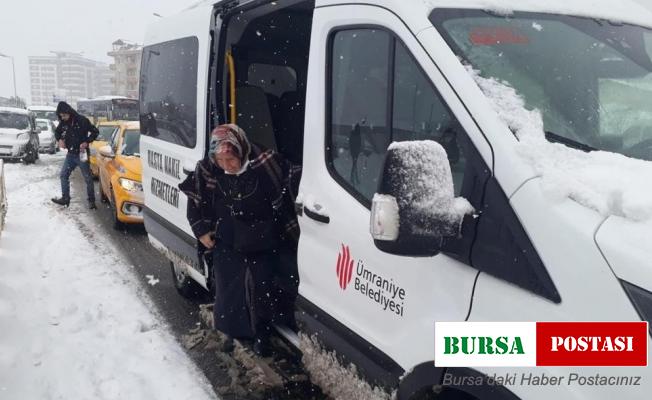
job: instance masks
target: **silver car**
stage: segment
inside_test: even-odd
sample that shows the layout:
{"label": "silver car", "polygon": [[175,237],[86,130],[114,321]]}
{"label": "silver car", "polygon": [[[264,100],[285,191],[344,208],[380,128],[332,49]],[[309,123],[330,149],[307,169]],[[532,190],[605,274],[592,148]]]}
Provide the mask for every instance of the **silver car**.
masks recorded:
{"label": "silver car", "polygon": [[58,147],[56,142],[54,130],[56,129],[52,121],[46,119],[36,118],[36,127],[40,129],[39,138],[39,152],[46,152],[50,154],[54,154],[58,151]]}
{"label": "silver car", "polygon": [[9,159],[21,159],[25,164],[34,163],[39,157],[39,135],[40,130],[36,127],[35,118],[33,113],[24,109],[9,107],[0,107],[0,158]]}

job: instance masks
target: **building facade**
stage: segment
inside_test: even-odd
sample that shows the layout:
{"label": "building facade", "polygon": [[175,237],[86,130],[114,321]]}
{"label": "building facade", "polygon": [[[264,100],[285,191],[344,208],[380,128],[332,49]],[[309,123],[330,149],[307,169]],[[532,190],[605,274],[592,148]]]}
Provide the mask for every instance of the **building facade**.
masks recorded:
{"label": "building facade", "polygon": [[84,58],[81,54],[66,52],[52,52],[55,56],[33,56],[29,57],[31,96],[31,105],[54,105],[59,101],[66,101],[75,106],[78,99],[83,98],[91,98],[110,94],[112,89],[111,80],[112,72],[107,64]]}
{"label": "building facade", "polygon": [[137,44],[127,42],[120,39],[112,43],[114,49],[106,54],[114,58],[114,63],[110,65],[113,75],[112,81],[113,85],[112,95],[123,96],[131,98],[138,98],[139,75],[142,51],[142,46]]}

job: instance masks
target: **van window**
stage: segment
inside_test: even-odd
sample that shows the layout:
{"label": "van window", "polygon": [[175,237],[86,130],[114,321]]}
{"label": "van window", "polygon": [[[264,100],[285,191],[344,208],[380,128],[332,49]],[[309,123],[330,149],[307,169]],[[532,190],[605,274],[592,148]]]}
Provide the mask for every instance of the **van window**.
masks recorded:
{"label": "van window", "polygon": [[143,50],[140,85],[140,95],[141,107],[140,124],[142,134],[185,147],[194,148],[196,144],[196,104],[197,82],[198,40],[194,37],[188,37],[163,43],[147,46]]}
{"label": "van window", "polygon": [[24,130],[30,128],[29,117],[26,115],[16,113],[6,112],[2,112],[0,115],[0,128],[6,128]]}
{"label": "van window", "polygon": [[45,121],[36,121],[36,127],[42,129],[40,130],[45,131],[49,130],[49,123]]}
{"label": "van window", "polygon": [[331,62],[332,67],[331,80],[331,121],[328,152],[331,170],[342,184],[364,204],[369,205],[377,187],[387,147],[392,141],[423,140],[434,140],[440,143],[447,152],[453,174],[456,195],[460,196],[466,163],[460,136],[465,134],[461,126],[404,45],[382,30],[362,29],[337,32],[333,38]]}
{"label": "van window", "polygon": [[385,31],[373,29],[357,29],[338,32],[333,36],[331,62],[331,97],[330,158],[335,172],[350,188],[370,201],[377,188],[378,173],[381,169],[385,152],[390,142],[390,133],[388,115],[388,97],[390,35]]}
{"label": "van window", "polygon": [[453,178],[454,188],[456,196],[461,195],[466,159],[462,148],[460,135],[466,135],[456,118],[444,103],[428,78],[415,61],[402,43],[397,42],[395,56],[394,88],[392,128],[392,141],[433,140],[438,142],[445,149],[448,156]]}

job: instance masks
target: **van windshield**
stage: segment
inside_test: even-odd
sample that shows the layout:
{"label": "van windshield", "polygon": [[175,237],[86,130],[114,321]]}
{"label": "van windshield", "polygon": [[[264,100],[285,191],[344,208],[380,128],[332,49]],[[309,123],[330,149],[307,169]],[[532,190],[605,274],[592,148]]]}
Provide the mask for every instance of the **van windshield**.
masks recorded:
{"label": "van windshield", "polygon": [[36,123],[36,127],[40,128],[43,131],[48,131],[49,129],[49,124],[47,121],[43,121],[37,120]]}
{"label": "van windshield", "polygon": [[51,121],[55,121],[57,120],[57,116],[55,111],[33,111],[37,119],[38,118],[47,119]]}
{"label": "van windshield", "polygon": [[0,115],[0,128],[8,128],[15,129],[24,130],[29,128],[29,120],[28,116],[22,114],[1,112]]}
{"label": "van windshield", "polygon": [[478,10],[435,10],[429,18],[459,58],[478,71],[481,76],[505,82],[514,88],[524,100],[528,108],[541,110],[547,139],[585,150],[597,149],[620,153],[630,157],[652,161],[652,30],[636,26],[602,20],[558,15],[516,12],[507,16],[501,16]]}

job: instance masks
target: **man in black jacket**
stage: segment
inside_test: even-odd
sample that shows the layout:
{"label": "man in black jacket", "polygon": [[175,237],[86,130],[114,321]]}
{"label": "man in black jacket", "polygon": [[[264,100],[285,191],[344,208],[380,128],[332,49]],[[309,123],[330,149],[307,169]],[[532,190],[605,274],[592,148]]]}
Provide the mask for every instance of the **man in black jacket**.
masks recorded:
{"label": "man in black jacket", "polygon": [[[73,170],[79,165],[86,183],[88,205],[89,209],[96,209],[94,187],[88,159],[88,144],[95,140],[99,133],[98,129],[85,117],[77,113],[70,105],[65,102],[60,102],[57,107],[56,113],[60,122],[55,131],[55,137],[60,148],[66,148],[68,152],[60,173],[62,197],[58,198],[52,198],[52,201],[57,204],[68,206],[70,202],[70,190],[69,177]],[[80,152],[83,152],[81,159]]]}

